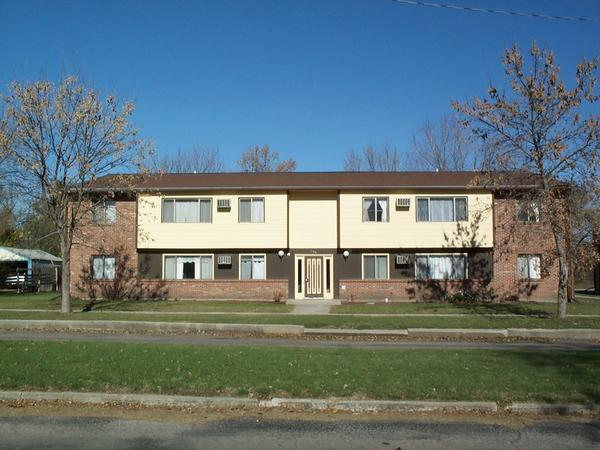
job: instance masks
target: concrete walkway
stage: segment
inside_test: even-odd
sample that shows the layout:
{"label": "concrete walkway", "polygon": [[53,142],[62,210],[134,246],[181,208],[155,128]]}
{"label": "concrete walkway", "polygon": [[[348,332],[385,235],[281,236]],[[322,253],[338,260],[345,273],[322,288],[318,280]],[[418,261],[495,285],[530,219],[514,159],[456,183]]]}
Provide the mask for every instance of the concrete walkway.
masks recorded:
{"label": "concrete walkway", "polygon": [[530,342],[484,342],[452,341],[389,341],[349,340],[322,340],[279,338],[270,337],[265,338],[193,335],[162,335],[140,334],[115,334],[84,332],[64,332],[0,331],[0,341],[37,341],[60,342],[68,341],[81,342],[145,343],[150,344],[205,345],[260,346],[327,348],[378,349],[440,349],[465,350],[469,349],[490,350],[517,350],[588,351],[600,351],[600,344],[577,342],[542,343]]}
{"label": "concrete walkway", "polygon": [[290,314],[303,315],[326,315],[330,313],[331,307],[330,305],[325,305],[316,303],[314,304],[309,304],[295,305],[294,308]]}

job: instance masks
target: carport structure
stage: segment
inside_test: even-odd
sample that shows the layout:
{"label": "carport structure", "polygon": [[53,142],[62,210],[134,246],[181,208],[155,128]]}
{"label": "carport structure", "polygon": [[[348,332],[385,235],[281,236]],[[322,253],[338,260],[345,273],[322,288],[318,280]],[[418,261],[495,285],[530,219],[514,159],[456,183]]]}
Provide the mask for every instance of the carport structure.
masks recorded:
{"label": "carport structure", "polygon": [[40,289],[53,289],[57,288],[62,259],[40,249],[25,249],[9,247],[0,247],[0,284],[6,287],[17,287],[22,284],[35,286]]}

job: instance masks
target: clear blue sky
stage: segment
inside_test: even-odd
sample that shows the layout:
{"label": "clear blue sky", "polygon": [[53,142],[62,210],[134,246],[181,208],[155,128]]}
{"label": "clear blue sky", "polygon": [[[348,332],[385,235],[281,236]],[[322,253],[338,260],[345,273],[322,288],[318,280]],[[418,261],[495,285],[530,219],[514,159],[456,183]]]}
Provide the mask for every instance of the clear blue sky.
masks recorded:
{"label": "clear blue sky", "polygon": [[[230,169],[234,169],[240,153],[251,144],[268,144],[286,157],[296,157],[300,170],[340,170],[347,149],[389,143],[406,149],[412,132],[425,120],[436,120],[449,111],[452,98],[461,100],[484,93],[490,81],[501,80],[504,74],[498,58],[503,49],[516,43],[525,48],[535,39],[540,46],[552,48],[565,72],[583,58],[600,54],[600,25],[503,16],[401,5],[388,0],[322,0],[104,1],[51,1],[5,0],[0,3],[0,88],[4,91],[11,80],[58,79],[65,74],[75,74],[103,92],[114,91],[119,98],[136,101],[135,123],[162,153],[196,144],[219,148]],[[442,0],[454,4],[600,18],[600,0],[511,0]]]}

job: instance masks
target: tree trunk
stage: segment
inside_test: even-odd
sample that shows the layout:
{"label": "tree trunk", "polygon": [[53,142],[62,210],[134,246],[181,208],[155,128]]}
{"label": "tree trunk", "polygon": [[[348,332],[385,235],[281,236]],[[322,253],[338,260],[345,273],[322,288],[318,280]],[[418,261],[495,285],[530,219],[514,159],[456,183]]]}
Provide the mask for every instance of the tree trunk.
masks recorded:
{"label": "tree trunk", "polygon": [[560,233],[555,232],[557,243],[557,248],[559,263],[559,276],[557,317],[565,320],[567,312],[567,302],[569,282],[569,265],[567,257]]}
{"label": "tree trunk", "polygon": [[70,256],[68,248],[64,234],[61,234],[61,241],[60,245],[61,249],[62,266],[61,275],[61,292],[62,296],[61,307],[61,313],[71,313],[70,285]]}

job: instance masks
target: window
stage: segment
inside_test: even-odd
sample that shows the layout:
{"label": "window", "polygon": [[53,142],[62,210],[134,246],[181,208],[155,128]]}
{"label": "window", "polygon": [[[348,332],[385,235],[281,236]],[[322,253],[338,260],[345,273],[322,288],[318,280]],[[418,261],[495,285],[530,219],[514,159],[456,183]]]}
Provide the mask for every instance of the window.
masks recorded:
{"label": "window", "polygon": [[93,279],[100,280],[111,280],[115,278],[115,256],[92,256],[92,271]]}
{"label": "window", "polygon": [[519,221],[524,222],[532,222],[530,223],[540,222],[540,210],[538,202],[532,201],[528,202],[524,201],[520,201],[518,205],[518,211],[517,215]]}
{"label": "window", "polygon": [[458,280],[466,278],[466,255],[417,255],[416,260],[416,278],[420,280]]}
{"label": "window", "polygon": [[422,197],[417,199],[417,204],[416,213],[418,222],[443,222],[464,221],[468,221],[467,206],[467,197]]}
{"label": "window", "polygon": [[389,197],[363,197],[362,214],[362,218],[363,222],[389,222],[388,211]]}
{"label": "window", "polygon": [[212,255],[191,255],[169,256],[164,257],[164,279],[176,280],[185,279],[194,279],[209,280],[213,278],[213,259]]}
{"label": "window", "polygon": [[239,198],[239,222],[248,222],[257,223],[264,222],[264,198]]}
{"label": "window", "polygon": [[363,255],[363,279],[368,279],[383,280],[388,279],[388,255]]}
{"label": "window", "polygon": [[517,259],[517,266],[518,274],[520,279],[533,280],[537,280],[541,279],[541,255],[519,255]]}
{"label": "window", "polygon": [[94,204],[92,213],[93,217],[93,222],[96,224],[111,224],[115,223],[116,217],[116,204],[114,200],[103,200]]}
{"label": "window", "polygon": [[163,199],[162,204],[162,223],[212,223],[212,200],[207,198],[186,198],[184,199]]}
{"label": "window", "polygon": [[257,279],[266,279],[265,260],[265,255],[240,255],[240,279],[244,280]]}

